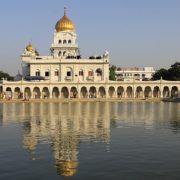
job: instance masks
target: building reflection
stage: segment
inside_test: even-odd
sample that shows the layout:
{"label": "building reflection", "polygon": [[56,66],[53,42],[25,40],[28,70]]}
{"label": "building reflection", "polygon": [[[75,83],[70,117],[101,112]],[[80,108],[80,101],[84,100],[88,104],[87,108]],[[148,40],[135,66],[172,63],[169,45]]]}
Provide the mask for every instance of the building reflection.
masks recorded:
{"label": "building reflection", "polygon": [[28,151],[32,157],[32,161],[36,159],[36,149],[39,144],[44,143],[50,143],[51,145],[57,171],[58,174],[66,177],[73,176],[77,173],[79,163],[78,158],[79,148],[80,142],[87,141],[98,141],[103,143],[108,144],[110,140],[110,112],[109,103],[94,103],[86,102],[82,103],[76,102],[78,103],[35,103],[3,104],[3,124],[7,123],[11,120],[17,123],[22,123],[23,131],[23,142],[24,146]]}

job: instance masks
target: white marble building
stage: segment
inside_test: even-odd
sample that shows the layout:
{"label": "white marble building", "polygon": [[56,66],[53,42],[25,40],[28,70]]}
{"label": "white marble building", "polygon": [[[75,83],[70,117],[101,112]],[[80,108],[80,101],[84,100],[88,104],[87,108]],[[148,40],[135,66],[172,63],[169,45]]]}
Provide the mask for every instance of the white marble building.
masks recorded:
{"label": "white marble building", "polygon": [[34,49],[32,45],[30,44],[26,47],[22,55],[22,74],[24,79],[33,77],[33,79],[37,79],[34,77],[40,76],[47,80],[53,81],[68,82],[90,82],[88,81],[97,82],[104,81],[109,79],[109,56],[107,51],[101,56],[94,59],[82,59],[79,48],[77,42],[77,35],[75,31],[75,26],[73,22],[67,17],[66,12],[66,8],[63,17],[57,22],[55,26],[54,37],[53,42],[51,48],[51,56],[39,56],[38,52]]}

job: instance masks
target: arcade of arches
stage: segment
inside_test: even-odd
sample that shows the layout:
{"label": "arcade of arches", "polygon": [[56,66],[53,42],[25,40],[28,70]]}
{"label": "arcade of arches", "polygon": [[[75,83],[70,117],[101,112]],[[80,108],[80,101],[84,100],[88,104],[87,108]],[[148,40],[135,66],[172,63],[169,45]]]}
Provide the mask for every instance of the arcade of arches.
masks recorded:
{"label": "arcade of arches", "polygon": [[156,85],[152,86],[146,85],[148,86],[140,86],[140,85],[135,87],[128,85],[130,86],[117,86],[119,85],[113,86],[102,86],[104,85],[95,86],[91,85],[93,86],[64,86],[58,87],[60,86],[48,87],[44,86],[24,87],[16,87],[8,86],[3,89],[4,98],[19,99],[48,99],[50,98],[55,99],[62,98],[60,99],[71,98],[140,98],[138,99],[147,98],[159,98],[174,97],[178,95],[178,91],[180,91],[180,87],[178,86],[164,86],[160,88],[160,87]]}

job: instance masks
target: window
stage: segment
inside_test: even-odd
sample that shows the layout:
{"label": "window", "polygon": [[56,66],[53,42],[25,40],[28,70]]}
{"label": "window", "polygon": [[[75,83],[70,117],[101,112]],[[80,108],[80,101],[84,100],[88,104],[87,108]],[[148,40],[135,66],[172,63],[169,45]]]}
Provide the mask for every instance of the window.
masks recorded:
{"label": "window", "polygon": [[57,70],[55,70],[55,76],[59,76],[59,71]]}
{"label": "window", "polygon": [[35,74],[36,76],[40,76],[40,70],[36,70]]}
{"label": "window", "polygon": [[139,74],[134,74],[134,77],[139,77],[141,75]]}
{"label": "window", "polygon": [[83,75],[83,70],[80,70],[79,72],[79,76],[83,76],[84,74]]}
{"label": "window", "polygon": [[91,70],[89,71],[88,72],[88,76],[93,76],[93,71]]}
{"label": "window", "polygon": [[48,71],[46,71],[45,74],[46,77],[50,76],[50,72]]}
{"label": "window", "polygon": [[102,70],[103,69],[99,68],[96,70],[97,76],[102,76]]}
{"label": "window", "polygon": [[66,44],[68,42],[65,40],[63,40],[63,44]]}
{"label": "window", "polygon": [[67,71],[67,76],[71,76],[71,71]]}
{"label": "window", "polygon": [[68,44],[71,44],[71,40],[68,40]]}
{"label": "window", "polygon": [[59,51],[58,56],[61,56],[61,51]]}
{"label": "window", "polygon": [[63,43],[61,42],[63,41],[59,40],[59,44]]}

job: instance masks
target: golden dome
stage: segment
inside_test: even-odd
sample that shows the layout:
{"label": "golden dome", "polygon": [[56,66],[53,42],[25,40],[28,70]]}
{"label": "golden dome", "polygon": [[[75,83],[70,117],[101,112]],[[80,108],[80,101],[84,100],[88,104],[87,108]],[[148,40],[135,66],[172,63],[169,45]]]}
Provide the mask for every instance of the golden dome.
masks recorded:
{"label": "golden dome", "polygon": [[26,50],[30,52],[33,52],[34,50],[34,49],[31,43],[30,43],[26,46]]}
{"label": "golden dome", "polygon": [[56,24],[55,28],[57,32],[63,31],[67,31],[74,32],[75,28],[75,26],[73,22],[67,17],[66,12],[66,8],[64,8],[64,15]]}

